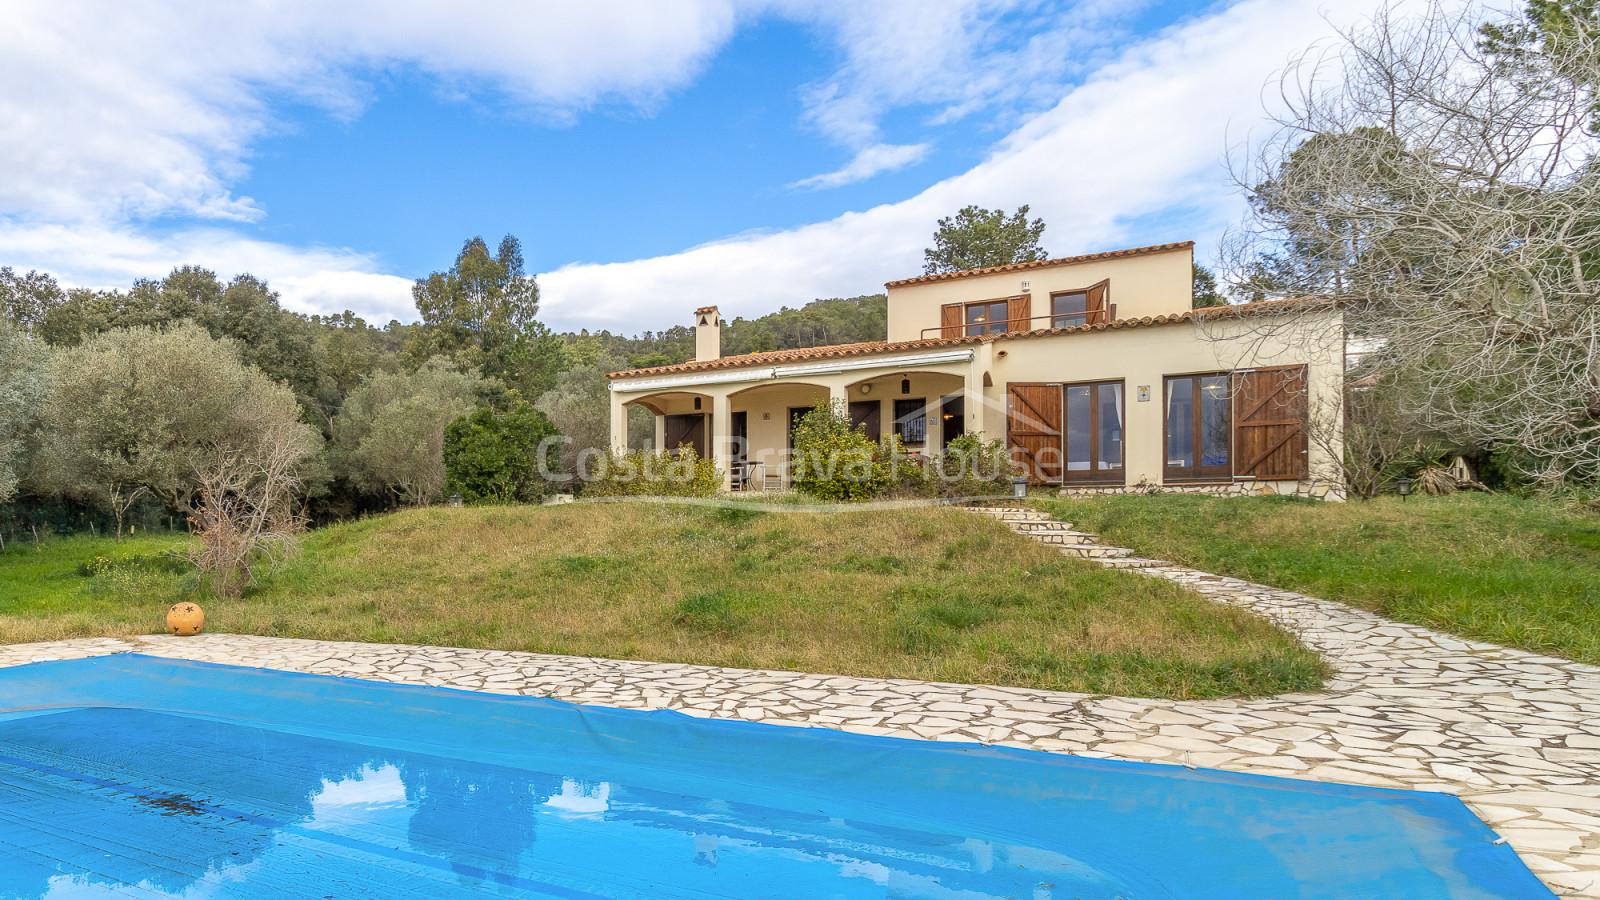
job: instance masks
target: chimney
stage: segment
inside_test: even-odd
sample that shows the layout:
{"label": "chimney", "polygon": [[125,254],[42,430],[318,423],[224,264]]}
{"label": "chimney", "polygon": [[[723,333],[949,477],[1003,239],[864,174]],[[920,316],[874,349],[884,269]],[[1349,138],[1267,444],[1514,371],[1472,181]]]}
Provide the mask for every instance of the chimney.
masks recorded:
{"label": "chimney", "polygon": [[717,306],[706,306],[695,310],[695,361],[712,361],[720,358],[720,328],[721,322]]}

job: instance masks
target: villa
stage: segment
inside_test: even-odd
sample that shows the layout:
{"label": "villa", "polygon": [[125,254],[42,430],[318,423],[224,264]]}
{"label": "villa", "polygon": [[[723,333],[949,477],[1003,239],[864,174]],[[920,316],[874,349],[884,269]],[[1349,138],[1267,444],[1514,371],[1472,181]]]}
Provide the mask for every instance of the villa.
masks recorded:
{"label": "villa", "polygon": [[1232,494],[1277,492],[1338,499],[1345,335],[1339,311],[1317,301],[1277,301],[1192,310],[1193,242],[1184,242],[903,279],[887,283],[887,341],[721,356],[720,319],[716,305],[696,309],[696,358],[680,364],[610,373],[613,446],[623,449],[628,405],[639,405],[655,415],[657,448],[689,447],[720,462],[729,491],[787,487],[794,422],[820,398],[844,403],[853,422],[871,436],[897,435],[909,450],[932,455],[966,432],[1001,439],[1033,483],[1072,493],[1171,490]]}

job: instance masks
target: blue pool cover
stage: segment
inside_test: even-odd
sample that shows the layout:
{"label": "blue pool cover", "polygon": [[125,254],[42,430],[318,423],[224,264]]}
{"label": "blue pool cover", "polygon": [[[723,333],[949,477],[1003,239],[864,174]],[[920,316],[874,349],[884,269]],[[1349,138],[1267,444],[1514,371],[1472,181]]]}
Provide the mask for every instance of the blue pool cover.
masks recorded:
{"label": "blue pool cover", "polygon": [[120,655],[0,669],[0,897],[621,898],[1022,898],[1026,900],[1146,900],[1150,898],[1549,898],[1552,894],[1454,797],[989,748],[580,706],[558,702]]}

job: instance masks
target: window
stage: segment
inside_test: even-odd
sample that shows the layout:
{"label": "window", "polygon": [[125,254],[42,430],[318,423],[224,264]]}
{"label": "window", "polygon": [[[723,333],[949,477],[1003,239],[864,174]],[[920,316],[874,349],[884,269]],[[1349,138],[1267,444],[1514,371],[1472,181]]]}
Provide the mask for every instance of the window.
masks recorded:
{"label": "window", "polygon": [[1008,330],[1008,301],[997,301],[968,304],[965,309],[966,336],[1003,333]]}
{"label": "window", "polygon": [[1120,382],[1068,384],[1064,386],[1065,426],[1063,430],[1065,457],[1065,479],[1069,481],[1123,482],[1123,386]]}
{"label": "window", "polygon": [[920,444],[926,442],[926,419],[924,399],[896,399],[894,407],[894,432],[904,444]]}
{"label": "window", "polygon": [[1080,291],[1069,293],[1052,295],[1052,327],[1059,328],[1085,325],[1088,321],[1088,297],[1087,292]]}
{"label": "window", "polygon": [[1166,381],[1166,476],[1173,479],[1208,480],[1231,478],[1231,420],[1229,376],[1225,374],[1168,377]]}

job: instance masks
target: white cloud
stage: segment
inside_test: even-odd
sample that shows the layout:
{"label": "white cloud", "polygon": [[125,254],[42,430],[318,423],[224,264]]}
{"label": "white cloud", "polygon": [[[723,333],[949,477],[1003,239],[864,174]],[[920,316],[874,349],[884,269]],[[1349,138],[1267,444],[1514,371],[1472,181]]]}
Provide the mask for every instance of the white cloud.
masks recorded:
{"label": "white cloud", "polygon": [[970,203],[1008,208],[1027,203],[1049,223],[1045,244],[1058,256],[1125,246],[1130,220],[1159,213],[1188,224],[1184,232],[1147,235],[1151,243],[1210,237],[1195,233],[1196,222],[1213,230],[1236,217],[1239,207],[1220,164],[1227,130],[1261,120],[1261,85],[1291,53],[1330,32],[1314,0],[1247,0],[1216,14],[1183,24],[1124,52],[1047,110],[1008,135],[986,161],[909,199],[787,231],[716,242],[673,255],[606,265],[571,265],[541,277],[545,316],[559,327],[602,327],[631,332],[686,321],[690,309],[716,302],[727,316],[751,316],[816,298],[877,292],[885,281],[920,273],[922,251],[937,218]]}
{"label": "white cloud", "polygon": [[354,0],[338,3],[218,3],[190,0],[156,4],[53,0],[47,3],[7,2],[0,42],[0,211],[12,219],[107,221],[175,214],[221,219],[252,219],[262,214],[252,201],[229,193],[248,161],[250,144],[273,126],[267,98],[289,95],[348,115],[359,109],[366,92],[359,77],[375,70],[412,67],[464,88],[490,87],[547,116],[561,117],[605,101],[650,106],[672,88],[686,84],[736,27],[735,0],[545,4],[490,0],[468,6],[412,0]]}
{"label": "white cloud", "polygon": [[942,3],[896,0],[859,4],[813,3],[802,0],[779,0],[778,7],[785,15],[814,23],[828,32],[846,56],[838,71],[804,91],[807,121],[821,133],[839,144],[860,151],[882,143],[880,122],[887,112],[902,107],[930,108],[929,123],[949,123],[983,108],[1001,125],[1014,124],[1017,108],[1057,98],[1064,78],[1087,71],[1092,54],[1123,36],[1112,24],[1117,17],[1136,11],[1139,4],[1083,0],[1061,4],[1024,0],[954,0]]}
{"label": "white cloud", "polygon": [[[654,328],[682,320],[684,310],[715,301],[730,315],[754,315],[821,296],[858,294],[917,271],[935,219],[969,203],[1010,208],[1025,202],[1050,223],[1045,244],[1061,255],[1122,245],[1135,218],[1162,215],[1187,227],[1150,240],[1179,240],[1233,218],[1238,208],[1219,165],[1225,126],[1258,122],[1261,84],[1287,54],[1328,33],[1313,0],[1248,0],[1112,55],[1126,3],[1088,0],[1061,9],[1033,0],[890,0],[866,5],[795,0],[688,0],[684,3],[536,4],[490,0],[467,7],[411,0],[353,0],[347,3],[216,4],[197,0],[135,5],[64,1],[6,4],[0,53],[0,262],[54,271],[72,285],[117,286],[195,261],[228,275],[247,271],[272,281],[290,308],[326,313],[349,307],[372,319],[411,318],[410,280],[387,274],[373,256],[343,248],[296,248],[244,237],[225,224],[270,214],[232,190],[245,173],[254,141],[277,127],[271,105],[287,97],[319,105],[337,115],[358,115],[373,75],[406,68],[429,74],[444,91],[494,90],[545,117],[563,120],[598,104],[623,103],[650,110],[674,89],[688,84],[743,20],[770,13],[816,25],[843,51],[839,70],[805,92],[807,122],[852,153],[850,164],[793,186],[828,188],[913,164],[931,151],[927,139],[885,140],[882,120],[893,109],[928,109],[928,123],[1011,129],[985,161],[908,199],[788,231],[732,238],[663,257],[603,265],[573,264],[543,276],[545,317],[558,327]],[[214,220],[219,226],[156,233],[147,221],[170,214]]]}
{"label": "white cloud", "polygon": [[862,181],[880,174],[898,170],[922,161],[930,151],[930,144],[924,143],[909,145],[874,144],[859,151],[847,165],[838,170],[802,179],[790,185],[791,188],[811,190],[833,188]]}

